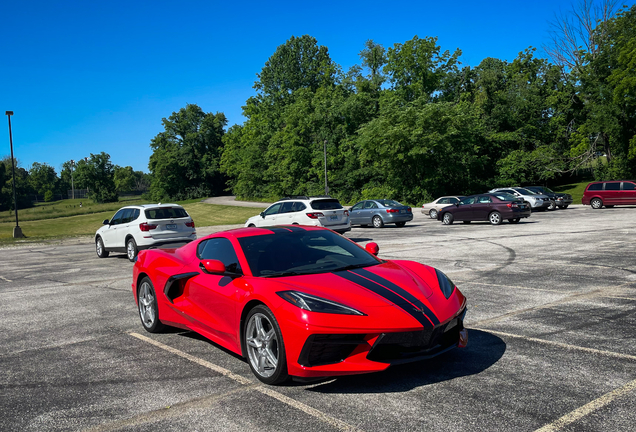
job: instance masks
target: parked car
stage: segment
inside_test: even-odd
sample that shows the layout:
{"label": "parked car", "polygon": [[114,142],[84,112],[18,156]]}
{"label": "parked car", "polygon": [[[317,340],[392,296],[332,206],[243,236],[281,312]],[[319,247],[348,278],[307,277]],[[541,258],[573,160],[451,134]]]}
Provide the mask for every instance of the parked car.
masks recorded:
{"label": "parked car", "polygon": [[423,204],[421,210],[422,214],[428,214],[431,219],[437,219],[437,216],[440,209],[458,202],[465,197],[463,196],[443,196],[431,202]]}
{"label": "parked car", "polygon": [[380,228],[387,224],[393,223],[398,227],[403,227],[405,224],[413,219],[412,208],[393,200],[381,199],[375,200],[367,200],[359,202],[350,208],[350,216],[351,224],[365,226],[372,225],[376,228]]}
{"label": "parked car", "polygon": [[544,186],[526,186],[525,188],[529,190],[538,194],[542,194],[548,196],[554,203],[553,205],[552,202],[549,208],[548,206],[548,210],[553,210],[557,207],[562,209],[566,209],[573,201],[572,195],[565,193],[558,193],[553,191],[549,188]]}
{"label": "parked car", "polygon": [[127,253],[129,261],[134,261],[139,250],[166,245],[186,242],[190,242],[196,239],[196,233],[195,224],[184,208],[176,204],[146,204],[148,205],[128,206],[119,209],[110,220],[104,220],[102,227],[98,229],[95,235],[96,252],[99,258],[107,258],[110,252],[120,252]]}
{"label": "parked car", "polygon": [[250,218],[245,222],[245,227],[260,227],[280,225],[305,225],[322,226],[333,230],[341,234],[351,229],[348,209],[344,209],[337,199],[327,196],[313,197],[301,196],[283,198],[272,205],[258,215]]}
{"label": "parked car", "polygon": [[523,218],[531,217],[531,209],[525,201],[510,194],[502,192],[491,193],[474,195],[464,198],[455,204],[441,209],[438,215],[438,220],[442,220],[444,224],[449,225],[456,221],[461,221],[465,223],[469,223],[473,221],[488,221],[493,225],[500,225],[505,218],[511,223],[517,223]]}
{"label": "parked car", "polygon": [[243,228],[215,233],[172,251],[152,250],[141,252],[133,269],[132,289],[143,328],[150,333],[157,333],[170,326],[196,332],[235,354],[244,357],[256,378],[267,384],[280,384],[292,376],[311,378],[384,371],[392,365],[428,359],[458,347],[466,347],[468,334],[463,325],[467,300],[455,285],[442,271],[418,262],[382,260],[377,257],[378,244],[370,243],[363,247],[325,228],[299,226],[288,229]]}
{"label": "parked car", "polygon": [[610,208],[616,205],[636,205],[636,181],[601,181],[588,184],[582,198],[582,204],[589,205],[594,209],[599,209],[604,206]]}
{"label": "parked car", "polygon": [[499,188],[493,189],[489,191],[490,193],[497,192],[502,192],[506,193],[511,194],[528,202],[532,210],[540,210],[547,209],[551,207],[554,208],[554,202],[547,196],[542,194],[538,194],[529,190],[525,188],[519,187],[512,187],[508,188]]}

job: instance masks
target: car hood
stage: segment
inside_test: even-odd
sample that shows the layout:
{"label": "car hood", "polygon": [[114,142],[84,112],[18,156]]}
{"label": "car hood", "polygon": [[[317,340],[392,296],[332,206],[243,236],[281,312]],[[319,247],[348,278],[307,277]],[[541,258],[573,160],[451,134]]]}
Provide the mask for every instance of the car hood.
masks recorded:
{"label": "car hood", "polygon": [[295,290],[345,304],[351,307],[378,307],[411,303],[415,300],[427,303],[427,299],[433,294],[433,288],[424,280],[431,277],[431,275],[420,275],[405,269],[393,262],[386,262],[379,265],[364,268],[326,273],[273,278],[268,280],[276,280],[282,290]]}

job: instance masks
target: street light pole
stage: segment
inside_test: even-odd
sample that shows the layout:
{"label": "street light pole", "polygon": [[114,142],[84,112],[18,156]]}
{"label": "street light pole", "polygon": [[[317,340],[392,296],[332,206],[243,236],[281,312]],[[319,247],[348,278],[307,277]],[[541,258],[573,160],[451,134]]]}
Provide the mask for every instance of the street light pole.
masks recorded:
{"label": "street light pole", "polygon": [[72,187],[72,197],[73,201],[75,199],[74,188],[73,171],[73,169],[75,161],[73,160],[71,160],[71,169]]}
{"label": "street light pole", "polygon": [[329,194],[329,190],[327,180],[327,154],[326,150],[327,140],[324,140],[324,161],[325,189],[325,195],[327,195]]}
{"label": "street light pole", "polygon": [[22,238],[23,236],[21,229],[18,222],[18,206],[16,190],[15,183],[15,166],[13,149],[12,140],[11,115],[13,115],[13,111],[6,111],[6,115],[8,116],[8,120],[10,140],[11,155],[13,186],[14,205],[15,211],[15,215],[16,225],[13,231],[13,238]]}

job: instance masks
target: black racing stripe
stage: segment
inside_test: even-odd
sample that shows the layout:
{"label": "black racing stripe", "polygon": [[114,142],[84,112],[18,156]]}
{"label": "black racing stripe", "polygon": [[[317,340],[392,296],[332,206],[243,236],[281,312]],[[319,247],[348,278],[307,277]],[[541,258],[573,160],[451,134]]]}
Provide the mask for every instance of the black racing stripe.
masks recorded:
{"label": "black racing stripe", "polygon": [[378,284],[355,273],[348,271],[342,271],[338,272],[334,272],[333,274],[343,278],[363,287],[394,303],[418,321],[424,327],[432,327],[431,320],[427,319],[427,317],[423,315],[421,310],[416,309],[413,305],[406,304],[405,299],[388,289]]}
{"label": "black racing stripe", "polygon": [[363,268],[357,269],[351,271],[363,277],[369,279],[389,289],[405,299],[414,305],[423,313],[427,316],[434,325],[440,324],[440,322],[433,312],[418,299],[407,291],[390,281]]}

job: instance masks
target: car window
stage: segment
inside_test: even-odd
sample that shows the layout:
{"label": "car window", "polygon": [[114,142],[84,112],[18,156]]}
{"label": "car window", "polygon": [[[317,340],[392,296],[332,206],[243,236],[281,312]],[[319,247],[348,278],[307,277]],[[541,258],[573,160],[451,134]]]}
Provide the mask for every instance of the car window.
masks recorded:
{"label": "car window", "polygon": [[376,200],[385,207],[389,207],[402,206],[402,204],[396,201],[392,200]]}
{"label": "car window", "polygon": [[596,183],[588,185],[588,189],[590,191],[597,191],[602,190],[603,183]]}
{"label": "car window", "polygon": [[636,184],[635,184],[631,182],[623,182],[623,190],[636,190]]}
{"label": "car window", "polygon": [[276,214],[278,213],[281,207],[281,203],[278,203],[274,204],[267,209],[265,210],[264,215],[266,216]]}
{"label": "car window", "polygon": [[197,255],[199,259],[204,260],[213,259],[222,261],[228,271],[235,272],[239,269],[238,259],[232,243],[227,238],[214,238],[206,240],[200,242],[197,248]]}
{"label": "car window", "polygon": [[140,214],[140,209],[134,209],[134,213],[132,219],[132,221],[137,220],[139,218]]}
{"label": "car window", "polygon": [[295,211],[293,209],[294,202],[291,201],[282,203],[279,213],[287,213]]}
{"label": "car window", "polygon": [[607,182],[605,185],[605,190],[620,190],[620,182]]}
{"label": "car window", "polygon": [[378,208],[377,204],[373,201],[366,201],[364,207],[366,209],[374,209]]}
{"label": "car window", "polygon": [[492,201],[490,197],[488,196],[481,196],[478,198],[478,202],[481,203],[491,203]]}
{"label": "car window", "polygon": [[363,208],[364,204],[364,202],[360,202],[356,204],[351,208],[352,212],[354,210],[361,210]]}
{"label": "car window", "polygon": [[532,195],[536,194],[536,193],[532,191],[525,188],[516,188],[515,190],[524,195]]}
{"label": "car window", "polygon": [[516,201],[518,198],[512,194],[506,193],[497,192],[495,195],[497,198],[503,201]]}
{"label": "car window", "polygon": [[439,199],[437,203],[440,204],[449,204],[450,202],[450,198],[441,198],[443,199]]}
{"label": "car window", "polygon": [[503,189],[496,192],[505,193],[506,193],[514,195],[516,194],[516,191],[509,189]]}
{"label": "car window", "polygon": [[341,209],[343,208],[337,199],[321,199],[319,200],[315,200],[310,203],[311,207],[315,210],[330,210]]}
{"label": "car window", "polygon": [[446,203],[453,204],[459,202],[459,199],[457,198],[448,198],[448,202]]}
{"label": "car window", "polygon": [[134,210],[135,209],[125,209],[121,219],[121,222],[122,224],[131,222],[133,220]]}
{"label": "car window", "polygon": [[126,209],[120,209],[113,217],[110,221],[111,226],[112,225],[116,225],[121,223],[122,217]]}
{"label": "car window", "polygon": [[462,205],[473,204],[476,202],[477,197],[466,197],[459,202],[461,206]]}
{"label": "car window", "polygon": [[306,209],[306,207],[304,203],[300,202],[294,202],[293,206],[292,207],[292,211],[295,212],[301,211]]}
{"label": "car window", "polygon": [[173,219],[180,218],[189,217],[186,211],[181,207],[158,207],[144,210],[147,219]]}

